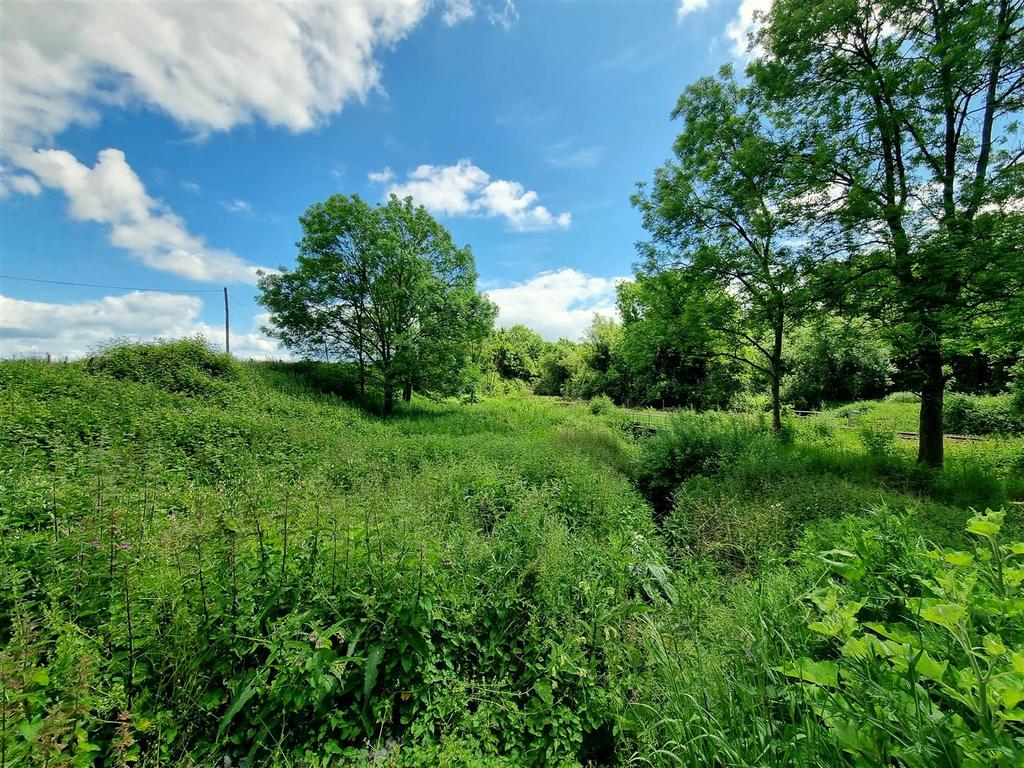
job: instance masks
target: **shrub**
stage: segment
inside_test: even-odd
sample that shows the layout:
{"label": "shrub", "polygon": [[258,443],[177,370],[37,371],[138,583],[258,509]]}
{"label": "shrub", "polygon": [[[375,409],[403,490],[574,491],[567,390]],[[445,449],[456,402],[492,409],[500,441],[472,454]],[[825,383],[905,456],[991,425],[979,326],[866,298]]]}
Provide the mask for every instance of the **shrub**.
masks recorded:
{"label": "shrub", "polygon": [[920,396],[916,393],[908,391],[896,391],[885,396],[884,401],[892,403],[920,403]]}
{"label": "shrub", "polygon": [[220,381],[232,380],[238,377],[238,364],[227,355],[216,352],[205,339],[197,336],[178,340],[161,340],[150,342],[117,341],[99,349],[97,354],[87,359],[88,372],[109,376],[116,379],[149,383],[167,391],[196,396],[207,396],[216,392]]}
{"label": "shrub", "polygon": [[891,452],[896,439],[896,430],[890,426],[869,422],[861,425],[858,430],[858,437],[869,454],[875,456],[882,456],[887,455]]}
{"label": "shrub", "polygon": [[602,394],[591,398],[589,405],[591,413],[595,415],[603,415],[613,412],[615,407],[611,398],[608,395]]}
{"label": "shrub", "polygon": [[1024,360],[1015,366],[1013,370],[1013,378],[1011,386],[1011,395],[1012,411],[1018,419],[1024,421]]}
{"label": "shrub", "polygon": [[888,385],[891,371],[890,350],[871,330],[848,324],[837,318],[827,317],[818,319],[795,329],[787,339],[786,361],[789,371],[783,379],[782,394],[784,401],[800,408],[814,408],[828,401],[847,401],[879,397]]}
{"label": "shrub", "polygon": [[636,480],[638,486],[661,514],[666,513],[670,507],[673,493],[684,480],[697,474],[712,474],[722,469],[742,453],[765,441],[774,443],[766,429],[756,424],[734,418],[685,411],[676,415],[669,429],[661,431],[644,443],[637,465]]}
{"label": "shrub", "polygon": [[1012,397],[1008,396],[995,396],[983,397],[958,394],[947,394],[944,400],[943,408],[944,430],[948,433],[978,435],[1021,432],[1024,427],[1024,419],[1014,413]]}

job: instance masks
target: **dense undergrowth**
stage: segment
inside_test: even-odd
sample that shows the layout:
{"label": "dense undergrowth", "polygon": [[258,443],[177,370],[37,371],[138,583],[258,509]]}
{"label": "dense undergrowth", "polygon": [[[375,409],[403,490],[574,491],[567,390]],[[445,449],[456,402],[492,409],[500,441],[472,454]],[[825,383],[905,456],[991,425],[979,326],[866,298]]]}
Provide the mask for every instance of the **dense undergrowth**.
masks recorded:
{"label": "dense undergrowth", "polygon": [[[1023,755],[1013,691],[1022,680],[1019,548],[1008,544],[1021,528],[1012,508],[977,556],[933,557],[934,546],[968,551],[970,506],[998,506],[1014,495],[1018,465],[1013,445],[992,460],[953,459],[947,474],[921,473],[894,447],[867,448],[852,432],[801,422],[781,446],[756,421],[682,414],[672,431],[650,438],[630,436],[612,409],[562,405],[532,397],[492,399],[469,405],[415,402],[385,422],[317,390],[323,376],[285,365],[238,364],[186,345],[182,354],[172,348],[115,348],[87,363],[49,366],[30,362],[0,363],[0,672],[4,680],[2,766],[239,765],[872,765],[879,756],[902,765],[1013,764]],[[951,626],[920,627],[917,597],[965,606]],[[902,662],[922,650],[947,671],[907,676]],[[980,652],[999,683],[981,694],[968,678]],[[908,700],[927,717],[898,730]],[[849,722],[871,722],[863,741],[851,742]],[[990,573],[998,560],[1003,580],[999,593]]]}

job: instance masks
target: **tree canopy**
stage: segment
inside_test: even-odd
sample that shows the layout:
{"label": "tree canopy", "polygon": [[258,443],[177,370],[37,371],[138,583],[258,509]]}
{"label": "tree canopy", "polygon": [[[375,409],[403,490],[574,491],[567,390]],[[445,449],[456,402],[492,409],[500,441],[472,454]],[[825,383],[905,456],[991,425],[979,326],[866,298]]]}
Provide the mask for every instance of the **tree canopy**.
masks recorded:
{"label": "tree canopy", "polygon": [[295,268],[261,276],[259,302],[272,313],[267,331],[289,348],[309,357],[348,360],[359,365],[361,392],[365,395],[367,373],[374,376],[382,391],[384,413],[392,412],[395,392],[400,386],[408,400],[413,390],[447,393],[461,381],[457,374],[490,331],[495,314],[494,305],[476,290],[477,274],[471,249],[455,245],[449,232],[422,207],[393,196],[385,203],[374,207],[356,196],[335,195],[310,207],[299,220],[303,231]]}

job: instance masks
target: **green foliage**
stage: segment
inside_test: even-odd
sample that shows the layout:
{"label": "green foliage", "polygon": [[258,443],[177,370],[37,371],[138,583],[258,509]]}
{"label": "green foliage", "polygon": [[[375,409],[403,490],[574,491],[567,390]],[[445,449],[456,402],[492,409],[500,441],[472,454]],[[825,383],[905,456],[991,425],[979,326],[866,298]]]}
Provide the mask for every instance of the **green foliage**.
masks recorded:
{"label": "green foliage", "polygon": [[1024,361],[1020,361],[1013,369],[1013,377],[1011,386],[1012,400],[1012,406],[1013,410],[1019,417],[1024,418]]}
{"label": "green foliage", "polygon": [[589,404],[589,408],[592,414],[597,415],[604,415],[614,412],[614,403],[611,398],[606,395],[597,395],[590,400]]}
{"label": "green foliage", "polygon": [[798,658],[781,668],[802,687],[815,714],[857,764],[931,766],[938,764],[1016,766],[1024,750],[1024,674],[1022,596],[1024,543],[1003,543],[1000,534],[1006,513],[988,511],[969,520],[966,529],[979,543],[970,551],[930,548],[874,530],[858,538],[854,549],[824,552],[825,561],[842,581],[810,594],[818,614],[808,627],[825,639],[816,656]]}
{"label": "green foliage", "polygon": [[897,438],[896,430],[889,425],[870,422],[864,422],[857,430],[859,438],[869,455],[882,456],[890,454]]}
{"label": "green foliage", "polygon": [[890,370],[890,354],[886,344],[880,338],[876,330],[852,325],[834,317],[822,317],[798,327],[789,334],[785,354],[785,364],[788,372],[783,379],[782,394],[784,400],[801,409],[815,408],[826,402],[859,400],[875,398],[883,394],[889,382]]}
{"label": "green foliage", "polygon": [[722,469],[743,452],[764,441],[768,436],[764,428],[754,423],[712,414],[701,414],[683,411],[675,415],[669,429],[661,430],[643,444],[638,460],[635,475],[638,488],[650,499],[656,510],[664,514],[670,507],[673,495],[682,482],[691,476],[713,474]]}
{"label": "green foliage", "polygon": [[484,344],[482,355],[485,369],[494,371],[504,379],[517,379],[531,383],[539,374],[539,360],[547,345],[540,335],[523,325],[515,325],[509,328],[498,329],[490,335]]}
{"label": "green foliage", "polygon": [[899,391],[890,393],[884,397],[885,402],[907,404],[919,404],[921,398],[917,393],[904,391]]}
{"label": "green foliage", "polygon": [[354,362],[360,370],[360,396],[364,396],[367,375],[375,377],[382,394],[382,411],[388,415],[393,409],[394,392],[400,385],[407,400],[413,389],[443,395],[461,394],[466,388],[463,373],[491,329],[496,312],[494,305],[476,290],[477,274],[471,249],[455,245],[449,232],[422,207],[393,196],[385,203],[373,207],[356,196],[335,195],[310,207],[300,218],[303,233],[294,269],[260,275],[260,303],[272,313],[267,331],[286,347],[312,359],[331,358]]}
{"label": "green foliage", "polygon": [[945,397],[943,405],[943,417],[945,426],[948,432],[956,434],[975,435],[985,435],[997,433],[1010,434],[1024,431],[1024,415],[1015,411],[1012,396],[991,396],[987,397],[951,394]]}
{"label": "green foliage", "polygon": [[90,374],[84,364],[1,363],[0,461],[6,469],[0,492],[0,646],[6,765],[221,764],[224,757],[269,765],[359,764],[379,753],[395,764],[432,765],[442,755],[472,755],[471,764],[544,765],[574,763],[600,733],[610,732],[622,699],[636,614],[669,602],[674,592],[647,508],[624,475],[630,463],[622,437],[582,410],[523,398],[462,406],[422,403],[387,422],[368,417],[333,395],[335,365],[238,364],[238,379],[216,399],[186,398],[145,383]]}
{"label": "green foliage", "polygon": [[87,361],[87,371],[122,380],[149,383],[166,391],[195,396],[209,396],[221,390],[219,383],[238,379],[238,365],[228,356],[217,352],[201,337],[176,340],[161,340],[153,342],[136,342],[117,340],[99,348]]}

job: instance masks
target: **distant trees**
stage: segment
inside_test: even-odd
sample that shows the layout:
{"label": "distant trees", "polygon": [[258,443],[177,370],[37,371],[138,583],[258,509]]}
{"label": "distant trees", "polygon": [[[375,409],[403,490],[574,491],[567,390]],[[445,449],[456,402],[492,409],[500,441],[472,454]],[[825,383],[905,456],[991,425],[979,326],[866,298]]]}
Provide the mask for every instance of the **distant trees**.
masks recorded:
{"label": "distant trees", "polygon": [[687,318],[721,338],[709,354],[729,358],[752,368],[768,380],[771,393],[773,429],[780,430],[783,339],[786,328],[809,308],[809,296],[804,289],[803,262],[797,239],[801,219],[788,179],[800,153],[783,125],[773,122],[770,106],[756,87],[738,84],[727,65],[716,78],[704,77],[684,90],[671,116],[684,124],[673,146],[673,158],[656,171],[651,187],[641,185],[633,200],[652,239],[641,246],[640,273],[654,274],[667,269],[677,270],[687,294]]}
{"label": "distant trees", "polygon": [[787,336],[784,353],[786,372],[783,381],[783,399],[799,408],[816,408],[830,401],[849,401],[878,398],[886,394],[892,373],[891,352],[877,326],[860,321],[847,322],[835,316],[820,315],[797,327]]}
{"label": "distant trees", "polygon": [[310,207],[300,218],[303,234],[295,268],[261,276],[259,302],[271,312],[271,322],[266,330],[285,346],[313,359],[345,359],[358,364],[361,394],[365,396],[368,376],[373,376],[383,391],[383,412],[392,413],[398,388],[407,401],[414,390],[447,393],[462,383],[460,373],[492,328],[495,306],[476,290],[477,275],[471,250],[454,245],[450,233],[423,208],[394,196],[380,206],[371,206],[357,196],[336,195]]}
{"label": "distant trees", "polygon": [[1024,4],[1017,0],[847,0],[776,0],[757,41],[766,53],[749,71],[776,110],[788,115],[805,137],[801,162],[791,181],[809,203],[806,229],[823,264],[833,264],[832,297],[880,319],[892,330],[891,339],[915,363],[921,396],[919,462],[938,466],[943,462],[942,407],[947,363],[959,337],[981,317],[996,325],[1011,318],[1024,293],[1024,243],[1022,239],[1022,149],[1015,130],[1024,102]]}
{"label": "distant trees", "polygon": [[485,342],[482,355],[487,368],[496,372],[503,378],[531,381],[539,374],[538,362],[545,348],[545,341],[539,334],[523,325],[518,324],[507,328],[497,329]]}

